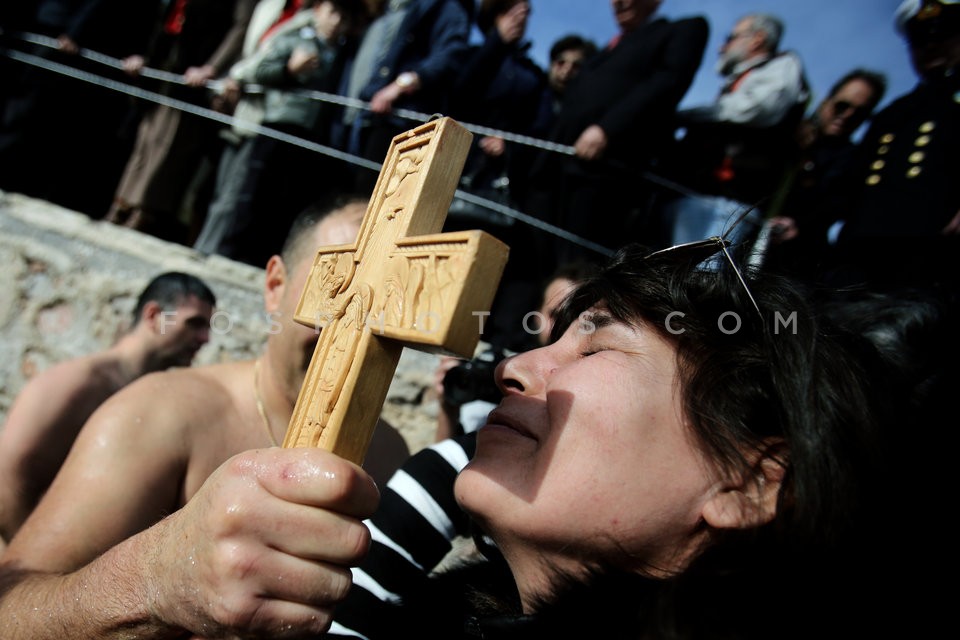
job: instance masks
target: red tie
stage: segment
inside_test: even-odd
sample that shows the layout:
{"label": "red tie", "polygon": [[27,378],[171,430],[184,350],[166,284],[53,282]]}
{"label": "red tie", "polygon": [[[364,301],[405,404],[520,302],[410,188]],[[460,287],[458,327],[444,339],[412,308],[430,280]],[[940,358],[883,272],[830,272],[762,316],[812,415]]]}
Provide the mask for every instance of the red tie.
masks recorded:
{"label": "red tie", "polygon": [[748,69],[748,70],[735,79],[733,82],[727,85],[722,88],[721,95],[731,93],[737,90],[747,76],[753,69]]}
{"label": "red tie", "polygon": [[174,7],[164,25],[165,32],[171,35],[178,35],[181,33],[185,19],[185,8],[189,0],[176,0]]}
{"label": "red tie", "polygon": [[258,42],[261,43],[281,25],[298,12],[302,4],[302,0],[293,0],[287,2],[287,5],[278,18],[264,33],[260,38]]}

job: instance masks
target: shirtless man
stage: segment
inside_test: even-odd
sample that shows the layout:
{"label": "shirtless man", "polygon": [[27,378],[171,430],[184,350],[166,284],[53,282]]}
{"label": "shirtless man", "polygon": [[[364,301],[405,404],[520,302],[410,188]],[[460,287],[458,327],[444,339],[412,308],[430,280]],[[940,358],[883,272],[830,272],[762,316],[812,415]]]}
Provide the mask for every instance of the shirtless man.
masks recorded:
{"label": "shirtless man", "polygon": [[[69,572],[83,567],[113,546],[148,527],[185,505],[218,466],[230,457],[247,450],[276,446],[283,438],[316,343],[318,332],[294,322],[292,318],[318,246],[350,243],[355,241],[367,202],[354,200],[328,210],[310,209],[295,222],[281,256],[272,256],[266,265],[265,308],[272,321],[264,352],[256,359],[153,374],[134,383],[112,398],[89,419],[50,490],[12,541],[4,558],[28,569],[46,572]],[[375,480],[384,483],[410,454],[401,434],[381,421],[375,433],[366,466]]]}
{"label": "shirtless man", "polygon": [[133,327],[107,350],[58,363],[33,377],[19,393],[8,414],[6,423],[0,433],[0,548],[13,536],[49,486],[65,458],[83,424],[98,407],[119,390],[145,374],[177,366],[189,366],[198,350],[209,340],[209,323],[216,300],[211,290],[198,277],[178,272],[166,272],[151,280],[140,295],[133,313]]}

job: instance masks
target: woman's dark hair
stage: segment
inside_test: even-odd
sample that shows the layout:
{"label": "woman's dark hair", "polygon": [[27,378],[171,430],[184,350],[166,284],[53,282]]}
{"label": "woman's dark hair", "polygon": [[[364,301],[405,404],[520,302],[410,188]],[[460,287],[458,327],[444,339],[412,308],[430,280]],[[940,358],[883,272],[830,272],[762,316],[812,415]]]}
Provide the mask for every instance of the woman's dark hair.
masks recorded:
{"label": "woman's dark hair", "polygon": [[554,336],[559,336],[578,314],[600,303],[618,320],[652,328],[677,348],[684,407],[692,428],[707,452],[731,472],[745,465],[744,452],[765,448],[772,439],[784,439],[788,454],[784,461],[793,476],[787,484],[788,509],[799,520],[795,524],[825,537],[848,510],[831,488],[854,481],[846,477],[849,445],[862,437],[869,441],[875,418],[868,411],[874,402],[860,369],[875,353],[864,340],[835,329],[812,308],[807,292],[794,282],[769,274],[743,272],[744,282],[727,262],[713,258],[706,264],[704,252],[666,251],[651,256],[646,248],[634,245],[622,249],[597,277],[587,280],[570,298],[558,319]]}
{"label": "woman's dark hair", "polygon": [[909,287],[879,290],[863,289],[849,289],[820,294],[824,311],[834,323],[869,340],[888,363],[897,385],[905,391],[914,420],[929,420],[947,414],[954,404],[952,394],[960,385],[960,334],[957,330],[960,315],[956,297],[945,292]]}
{"label": "woman's dark hair", "polygon": [[[773,522],[752,529],[711,532],[711,542],[684,570],[665,579],[653,579],[616,566],[591,567],[586,574],[561,576],[533,607],[537,616],[521,615],[516,587],[501,556],[490,552],[487,559],[506,576],[493,585],[489,566],[468,567],[423,598],[429,610],[455,611],[443,598],[460,599],[453,580],[481,590],[483,607],[472,604],[471,630],[496,629],[504,614],[526,626],[523,637],[589,637],[647,639],[779,639],[830,636],[871,637],[887,631],[903,598],[903,583],[918,589],[900,569],[901,556],[913,557],[926,529],[912,538],[902,538],[906,526],[896,526],[890,509],[900,510],[911,490],[889,491],[904,479],[887,465],[888,436],[901,417],[898,396],[885,383],[889,369],[867,338],[835,327],[822,313],[821,302],[798,284],[776,275],[736,269],[717,252],[717,243],[705,248],[669,250],[652,254],[636,244],[622,248],[599,273],[584,281],[560,308],[552,337],[556,341],[585,311],[598,306],[620,321],[657,332],[676,347],[681,397],[686,418],[703,451],[733,473],[751,470],[750,454],[779,442],[776,456],[786,471]],[[459,610],[448,627],[463,629]],[[486,571],[478,577],[467,572],[476,568]],[[493,590],[500,600],[486,596]],[[913,476],[915,465],[904,470]]]}
{"label": "woman's dark hair", "polygon": [[[900,412],[893,393],[884,387],[883,363],[866,339],[834,327],[811,305],[811,297],[798,284],[772,274],[743,271],[743,279],[726,260],[704,262],[705,253],[680,249],[650,255],[645,248],[633,245],[620,250],[601,274],[583,284],[568,300],[554,327],[554,340],[583,312],[599,304],[618,320],[654,330],[676,347],[683,407],[691,429],[706,453],[731,473],[750,472],[749,453],[773,450],[786,471],[773,521],[752,531],[717,531],[710,546],[683,572],[667,583],[689,598],[668,598],[667,618],[674,621],[685,603],[696,602],[706,611],[702,597],[724,602],[724,596],[702,585],[717,585],[717,577],[754,576],[752,569],[778,576],[791,575],[788,564],[800,569],[812,557],[823,563],[841,558],[863,541],[883,499],[886,436]],[[764,587],[745,578],[754,588]]]}

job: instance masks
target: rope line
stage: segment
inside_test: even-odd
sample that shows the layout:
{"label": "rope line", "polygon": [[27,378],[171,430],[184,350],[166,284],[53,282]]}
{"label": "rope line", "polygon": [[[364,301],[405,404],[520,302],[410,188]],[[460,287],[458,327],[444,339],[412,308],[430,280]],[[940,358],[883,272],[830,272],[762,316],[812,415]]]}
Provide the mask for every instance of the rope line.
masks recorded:
{"label": "rope line", "polygon": [[381,169],[381,164],[350,154],[261,125],[252,123],[203,107],[94,74],[31,54],[0,48],[1,52],[18,61],[97,85],[194,115],[207,118],[224,124],[242,126],[263,135],[311,150],[329,155],[333,157],[362,167],[377,171]]}
{"label": "rope line", "polygon": [[[138,98],[153,102],[194,115],[207,118],[228,125],[238,125],[261,135],[269,137],[338,159],[371,170],[380,171],[383,165],[333,148],[307,140],[258,124],[236,118],[219,112],[78,69],[34,55],[0,47],[0,52],[15,60]],[[456,189],[455,195],[467,201],[492,210],[535,227],[541,230],[606,256],[612,255],[612,250],[534,217],[496,202]]]}
{"label": "rope line", "polygon": [[[307,149],[369,170],[380,171],[382,164],[255,123],[108,78],[26,52],[0,47],[0,52],[12,59],[40,68],[224,124],[237,127]],[[455,195],[465,201],[486,208],[608,257],[613,254],[612,250],[540,219],[494,201],[457,189]],[[499,137],[507,141],[569,156],[575,155],[574,147],[458,120],[459,124],[475,135]],[[289,92],[319,101],[371,111],[370,102],[316,90],[290,89]],[[682,195],[695,197],[701,194],[649,171],[639,171],[639,176],[652,183]],[[76,55],[90,61],[123,71],[123,60],[84,48],[80,48]],[[173,84],[186,85],[183,75],[144,66],[139,72],[139,76]],[[39,34],[25,33],[8,34],[27,43],[59,50],[57,39]],[[390,114],[419,123],[426,122],[436,116],[407,109],[394,109]],[[256,84],[243,84],[243,92],[252,95],[265,94],[268,88]],[[206,82],[205,87],[211,91],[222,92],[224,80],[213,79]]]}
{"label": "rope line", "polygon": [[[499,137],[507,141],[569,156],[575,156],[575,147],[550,141],[458,120],[459,124],[475,135]],[[353,108],[370,111],[370,102],[326,92],[293,88],[286,91],[298,95],[303,95],[316,100]],[[649,171],[641,171],[640,176],[650,182],[677,193],[687,196],[700,197],[702,194]],[[80,48],[76,55],[123,71],[122,60],[87,49]],[[144,77],[182,85],[186,84],[183,75],[156,69],[145,67],[139,73]],[[19,33],[13,35],[29,43],[59,49],[59,42],[54,38],[38,34]],[[394,109],[391,114],[420,123],[430,120],[434,115],[407,109]],[[242,91],[252,95],[263,95],[268,89],[260,84],[243,84]],[[214,79],[206,82],[205,86],[210,90],[220,92],[224,84],[222,80]]]}
{"label": "rope line", "polygon": [[[463,122],[458,120],[459,124],[475,135],[499,137],[507,141],[567,155],[574,155],[574,147],[476,124]],[[320,101],[368,111],[372,110],[370,102],[337,94],[314,90],[290,88],[286,92]],[[143,77],[182,85],[186,84],[183,75],[144,66],[140,73]],[[81,57],[123,71],[123,60],[87,49],[80,48],[77,54]],[[22,33],[17,36],[25,42],[58,50],[58,40],[39,34]],[[391,111],[392,115],[420,123],[428,121],[433,115],[408,109],[399,108]],[[242,88],[243,93],[254,95],[263,95],[270,88],[254,83],[245,83]],[[212,91],[221,92],[224,83],[221,79],[206,81],[205,86]]]}

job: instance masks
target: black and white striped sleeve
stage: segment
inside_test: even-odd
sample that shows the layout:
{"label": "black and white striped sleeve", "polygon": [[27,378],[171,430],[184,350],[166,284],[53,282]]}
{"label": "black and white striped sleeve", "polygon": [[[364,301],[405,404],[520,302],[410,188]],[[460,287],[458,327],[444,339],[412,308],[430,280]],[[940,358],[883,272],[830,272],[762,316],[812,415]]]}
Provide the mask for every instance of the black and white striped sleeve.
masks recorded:
{"label": "black and white striped sleeve", "polygon": [[395,635],[396,604],[404,595],[420,588],[430,572],[452,548],[452,541],[459,536],[469,535],[469,519],[456,503],[453,488],[455,478],[475,452],[476,433],[471,433],[434,444],[413,455],[394,475],[383,490],[378,510],[366,523],[372,533],[372,543],[368,556],[360,566],[352,570],[353,586],[347,598],[337,609],[329,634],[373,639]]}

